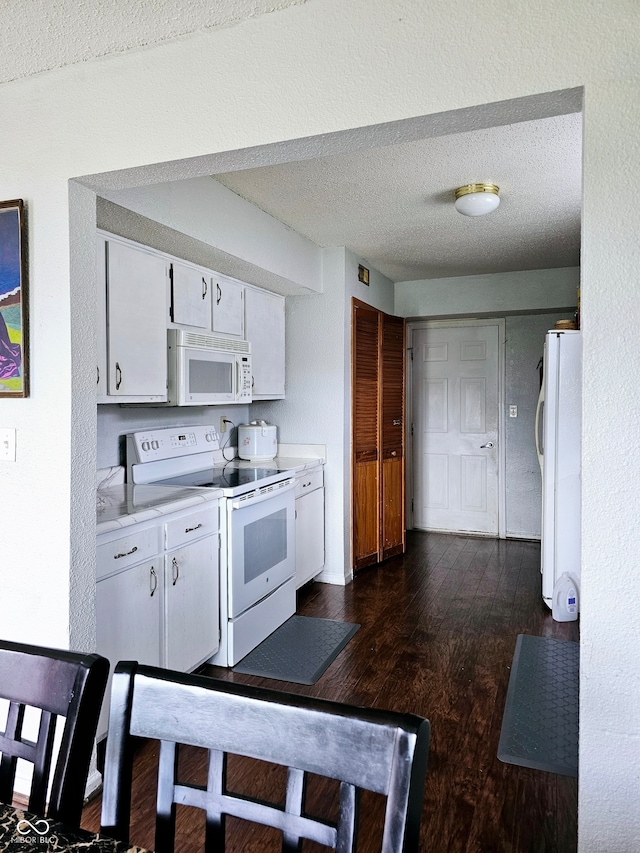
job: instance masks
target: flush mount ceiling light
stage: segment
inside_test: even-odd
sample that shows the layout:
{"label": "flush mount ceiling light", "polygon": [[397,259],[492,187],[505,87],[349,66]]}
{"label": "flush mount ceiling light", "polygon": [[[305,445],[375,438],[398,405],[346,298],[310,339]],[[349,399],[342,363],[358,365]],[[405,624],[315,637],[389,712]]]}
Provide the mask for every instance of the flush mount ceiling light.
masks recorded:
{"label": "flush mount ceiling light", "polygon": [[455,207],[458,212],[467,216],[481,216],[492,212],[497,209],[500,203],[499,192],[499,187],[491,183],[477,183],[458,187],[455,191]]}

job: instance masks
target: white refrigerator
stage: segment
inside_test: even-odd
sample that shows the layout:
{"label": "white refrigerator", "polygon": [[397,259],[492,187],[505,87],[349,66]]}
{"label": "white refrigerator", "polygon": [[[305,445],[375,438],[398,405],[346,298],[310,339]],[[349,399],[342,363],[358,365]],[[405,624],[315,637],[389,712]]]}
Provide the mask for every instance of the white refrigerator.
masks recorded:
{"label": "white refrigerator", "polygon": [[535,429],[537,450],[542,476],[541,572],[543,601],[551,608],[555,583],[564,572],[569,572],[579,585],[581,561],[581,421],[582,391],[582,340],[580,330],[550,330],[545,337],[543,364],[543,379],[537,408]]}

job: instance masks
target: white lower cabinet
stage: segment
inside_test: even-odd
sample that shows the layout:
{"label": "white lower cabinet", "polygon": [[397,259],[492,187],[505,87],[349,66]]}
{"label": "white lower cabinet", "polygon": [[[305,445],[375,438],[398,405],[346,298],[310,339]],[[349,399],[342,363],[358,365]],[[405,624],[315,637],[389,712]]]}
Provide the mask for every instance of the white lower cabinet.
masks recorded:
{"label": "white lower cabinet", "polygon": [[210,536],[166,554],[164,558],[164,665],[173,670],[188,671],[208,658],[217,650],[219,642],[219,630],[218,621],[211,618],[212,606],[218,614],[218,539]]}
{"label": "white lower cabinet", "polygon": [[[140,564],[99,581],[96,586],[97,651],[109,659],[111,672],[119,660],[134,660],[147,665],[160,666],[161,597],[159,590],[162,567],[161,559],[157,558]],[[101,739],[107,733],[108,719],[108,698],[110,694],[110,680],[99,720],[97,738]]]}
{"label": "white lower cabinet", "polygon": [[299,588],[321,572],[325,562],[324,539],[324,492],[322,467],[314,470],[300,472],[296,476],[296,588]]}
{"label": "white lower cabinet", "polygon": [[[110,659],[111,673],[119,660],[134,660],[147,665],[157,665],[182,671],[191,671],[213,655],[219,647],[219,510],[217,500],[196,509],[190,508],[98,536],[96,602],[97,652]],[[107,734],[110,678],[97,731],[98,741]]]}

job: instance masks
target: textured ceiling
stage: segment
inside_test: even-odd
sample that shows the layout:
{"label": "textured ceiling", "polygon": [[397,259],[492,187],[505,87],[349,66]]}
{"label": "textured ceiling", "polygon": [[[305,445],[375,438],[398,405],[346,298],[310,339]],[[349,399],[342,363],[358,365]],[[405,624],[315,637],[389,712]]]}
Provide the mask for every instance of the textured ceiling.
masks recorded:
{"label": "textured ceiling", "polygon": [[[322,247],[345,246],[394,281],[413,280],[579,265],[580,234],[582,114],[571,114],[402,143],[350,153],[214,175],[218,181]],[[457,213],[453,207],[454,189],[465,183],[491,181],[500,187],[501,204],[495,214],[470,219]]]}
{"label": "textured ceiling", "polygon": [[48,70],[135,48],[145,47],[199,30],[231,25],[246,19],[301,3],[306,0],[218,0],[214,4],[208,0],[191,0],[187,3],[177,3],[173,0],[146,0],[142,3],[126,0],[22,0],[5,0],[2,4],[2,24],[0,28],[0,83]]}

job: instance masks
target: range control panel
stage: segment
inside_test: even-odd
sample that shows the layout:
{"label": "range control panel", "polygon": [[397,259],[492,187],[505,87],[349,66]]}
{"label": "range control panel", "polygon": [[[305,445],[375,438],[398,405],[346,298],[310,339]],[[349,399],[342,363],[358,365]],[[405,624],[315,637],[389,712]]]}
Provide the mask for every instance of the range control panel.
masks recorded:
{"label": "range control panel", "polygon": [[148,430],[127,435],[127,458],[128,464],[143,463],[167,459],[177,458],[198,453],[211,452],[219,450],[219,434],[214,426],[192,426],[176,427]]}

